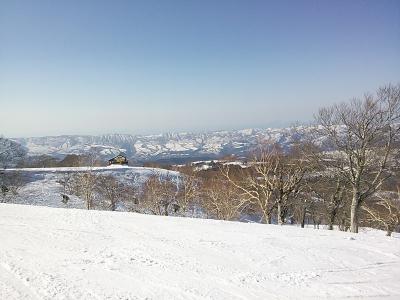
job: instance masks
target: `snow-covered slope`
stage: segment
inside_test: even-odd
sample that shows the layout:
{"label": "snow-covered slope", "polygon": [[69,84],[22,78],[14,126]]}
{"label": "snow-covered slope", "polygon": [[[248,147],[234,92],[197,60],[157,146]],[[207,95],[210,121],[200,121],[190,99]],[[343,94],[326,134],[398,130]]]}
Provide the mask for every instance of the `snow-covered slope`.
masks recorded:
{"label": "snow-covered slope", "polygon": [[76,210],[5,204],[0,204],[0,299],[214,299],[400,299],[400,239],[384,237],[384,233],[377,231],[355,234],[292,227],[170,217],[160,217],[130,213]]}
{"label": "snow-covered slope", "polygon": [[[84,172],[89,170],[95,174],[100,175],[110,175],[126,185],[137,187],[141,187],[148,177],[152,175],[170,176],[175,177],[179,176],[178,172],[155,168],[136,167],[111,165],[106,167],[69,167],[47,168],[28,168],[8,169],[3,172],[17,172],[23,179],[26,183],[18,190],[18,194],[13,197],[11,201],[17,204],[24,204],[68,208],[86,208],[85,201],[64,191],[60,181],[66,173],[71,173]],[[69,194],[70,200],[66,203],[62,203],[61,193]],[[126,210],[129,208],[123,207],[119,207],[120,210]]]}
{"label": "snow-covered slope", "polygon": [[212,159],[228,154],[243,154],[252,149],[264,141],[269,141],[278,142],[284,145],[290,143],[293,134],[290,129],[251,129],[231,131],[219,131],[204,133],[173,133],[145,136],[122,134],[116,134],[93,136],[76,136],[72,135],[64,136],[22,138],[13,139],[28,149],[28,155],[39,155],[46,154],[61,157],[67,154],[86,154],[90,152],[96,153],[104,157],[109,157],[120,152],[125,152],[129,158],[139,161],[152,160],[166,160],[185,161],[196,158],[201,159]]}

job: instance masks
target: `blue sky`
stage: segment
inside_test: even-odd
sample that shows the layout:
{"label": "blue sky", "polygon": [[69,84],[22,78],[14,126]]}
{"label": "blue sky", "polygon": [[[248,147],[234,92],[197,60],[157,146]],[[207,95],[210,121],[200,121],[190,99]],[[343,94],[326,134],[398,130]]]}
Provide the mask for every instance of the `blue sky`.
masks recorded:
{"label": "blue sky", "polygon": [[1,0],[0,5],[0,133],[12,137],[69,134],[133,133],[144,134],[172,131],[196,131],[256,127],[283,126],[296,121],[310,121],[319,107],[374,91],[383,84],[400,82],[400,1],[335,1],[199,0],[87,1],[27,1]]}

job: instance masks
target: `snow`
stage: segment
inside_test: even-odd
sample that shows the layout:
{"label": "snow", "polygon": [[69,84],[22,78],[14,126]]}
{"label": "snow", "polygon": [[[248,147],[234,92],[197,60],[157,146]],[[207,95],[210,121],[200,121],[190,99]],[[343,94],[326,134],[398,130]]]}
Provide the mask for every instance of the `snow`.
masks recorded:
{"label": "snow", "polygon": [[124,184],[140,188],[150,175],[155,175],[179,177],[179,172],[155,168],[137,167],[112,165],[105,167],[67,167],[45,168],[29,168],[9,169],[3,170],[6,172],[18,172],[28,182],[18,190],[18,194],[12,200],[13,203],[68,208],[85,208],[85,201],[74,195],[69,195],[70,199],[67,203],[63,203],[61,195],[65,193],[62,185],[58,182],[63,179],[63,174],[90,171],[96,174],[112,176]]}
{"label": "snow", "polygon": [[149,171],[162,171],[163,169],[156,168],[138,167],[134,167],[123,165],[108,165],[110,166],[100,167],[64,167],[42,168],[11,168],[3,170],[5,171],[31,172],[35,173],[38,172],[75,172],[96,171],[116,171],[126,170]]}
{"label": "snow", "polygon": [[0,299],[240,299],[352,299],[359,298],[382,299],[400,299],[400,237],[385,237],[382,231],[369,230],[357,235],[335,231],[306,229],[290,226],[282,226],[170,217],[161,217],[122,212],[91,211],[8,204],[0,204]]}
{"label": "snow", "polygon": [[166,149],[163,151],[172,152],[177,152],[194,151],[198,150],[198,147],[194,144],[196,143],[194,140],[182,139],[178,141],[173,140],[166,142],[165,147]]}
{"label": "snow", "polygon": [[[115,155],[122,151],[127,155],[130,160],[140,161],[179,158],[181,159],[206,156],[207,157],[217,158],[226,154],[242,154],[251,151],[263,141],[278,142],[285,146],[290,145],[293,141],[293,131],[289,128],[261,129],[250,128],[241,130],[222,131],[191,133],[168,133],[156,135],[149,135],[145,136],[124,134],[111,134],[92,136],[79,136],[73,135],[21,138],[12,139],[24,146],[27,150],[29,156],[45,154],[59,158],[63,158],[66,154],[85,154],[89,152],[97,155],[101,159],[109,158],[111,155]],[[305,133],[309,130],[305,127],[298,130]]]}

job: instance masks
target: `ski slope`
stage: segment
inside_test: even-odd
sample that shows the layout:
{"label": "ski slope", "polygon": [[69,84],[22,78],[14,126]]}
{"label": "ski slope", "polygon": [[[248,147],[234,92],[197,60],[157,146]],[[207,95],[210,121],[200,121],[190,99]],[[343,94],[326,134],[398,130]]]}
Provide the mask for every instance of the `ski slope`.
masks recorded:
{"label": "ski slope", "polygon": [[357,235],[334,231],[304,229],[293,227],[171,217],[161,217],[122,212],[91,211],[8,204],[0,204],[0,299],[346,299],[400,299],[400,239],[396,237],[389,238],[379,231],[364,232]]}

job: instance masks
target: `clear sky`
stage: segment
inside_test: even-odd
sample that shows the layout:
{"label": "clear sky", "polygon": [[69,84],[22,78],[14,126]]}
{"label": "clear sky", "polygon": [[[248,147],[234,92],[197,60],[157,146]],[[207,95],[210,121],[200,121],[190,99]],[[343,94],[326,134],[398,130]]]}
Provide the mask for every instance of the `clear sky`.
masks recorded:
{"label": "clear sky", "polygon": [[0,0],[0,133],[10,137],[73,134],[130,133],[144,134],[171,131],[196,131],[285,125],[295,121],[309,121],[320,106],[359,96],[384,84],[400,82],[400,1],[346,1],[189,0],[97,1],[80,0],[76,1],[33,1]]}

